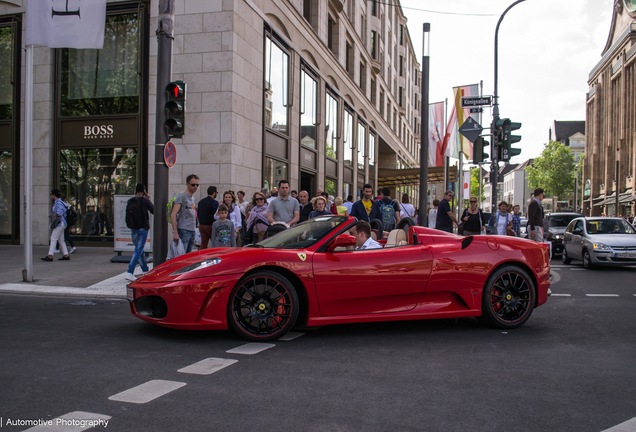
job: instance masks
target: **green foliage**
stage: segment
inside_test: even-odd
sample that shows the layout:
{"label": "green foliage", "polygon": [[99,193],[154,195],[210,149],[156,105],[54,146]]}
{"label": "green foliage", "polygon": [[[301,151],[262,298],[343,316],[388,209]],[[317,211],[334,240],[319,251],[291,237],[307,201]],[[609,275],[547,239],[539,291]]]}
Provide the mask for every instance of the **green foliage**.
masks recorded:
{"label": "green foliage", "polygon": [[555,196],[562,197],[573,190],[574,184],[574,174],[575,166],[574,157],[569,148],[563,144],[559,142],[551,140],[545,147],[540,157],[534,159],[533,166],[527,168],[529,183],[529,187],[532,189],[539,187],[544,189],[546,197]]}
{"label": "green foliage", "polygon": [[[474,196],[479,197],[479,167],[474,167],[470,169],[471,174],[470,191],[470,196]],[[480,199],[481,203],[485,200],[484,190],[484,186],[485,178],[482,178],[482,193]],[[465,203],[467,207],[469,204],[468,200]]]}

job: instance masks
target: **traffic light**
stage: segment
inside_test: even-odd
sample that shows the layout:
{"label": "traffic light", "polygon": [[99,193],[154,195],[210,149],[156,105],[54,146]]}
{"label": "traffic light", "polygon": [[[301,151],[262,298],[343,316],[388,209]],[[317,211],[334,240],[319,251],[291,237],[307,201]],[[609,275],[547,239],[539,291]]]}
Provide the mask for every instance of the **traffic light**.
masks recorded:
{"label": "traffic light", "polygon": [[476,164],[482,162],[489,157],[488,153],[484,152],[484,149],[488,149],[490,143],[483,139],[480,135],[475,142],[473,148],[473,163]]}
{"label": "traffic light", "polygon": [[167,118],[164,123],[168,136],[171,137],[181,138],[184,134],[185,114],[186,84],[182,81],[176,81],[169,83],[166,87],[166,91],[168,95],[168,101],[165,105],[165,107]]}
{"label": "traffic light", "polygon": [[511,145],[520,141],[521,140],[521,136],[511,134],[512,131],[520,128],[522,123],[512,122],[507,118],[505,119],[497,119],[495,122],[495,133],[499,135],[498,146],[498,160],[508,162],[513,157],[518,155],[521,153],[521,149],[512,148]]}

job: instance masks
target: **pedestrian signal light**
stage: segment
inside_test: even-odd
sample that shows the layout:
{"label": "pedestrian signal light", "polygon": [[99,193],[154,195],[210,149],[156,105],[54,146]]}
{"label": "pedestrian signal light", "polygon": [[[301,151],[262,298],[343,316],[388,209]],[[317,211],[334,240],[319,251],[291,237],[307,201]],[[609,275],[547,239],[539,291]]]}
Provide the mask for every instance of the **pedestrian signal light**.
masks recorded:
{"label": "pedestrian signal light", "polygon": [[184,134],[185,114],[186,84],[182,81],[175,81],[170,83],[166,86],[167,98],[167,102],[165,106],[167,120],[164,123],[168,136],[171,137],[181,138]]}

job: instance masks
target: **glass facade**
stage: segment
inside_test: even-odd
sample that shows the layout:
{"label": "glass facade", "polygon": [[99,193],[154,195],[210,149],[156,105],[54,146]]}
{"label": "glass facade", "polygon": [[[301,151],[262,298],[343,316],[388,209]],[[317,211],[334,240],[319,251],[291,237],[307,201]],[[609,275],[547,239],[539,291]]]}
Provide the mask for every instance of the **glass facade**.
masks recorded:
{"label": "glass facade", "polygon": [[345,110],[344,113],[344,122],[343,126],[344,132],[344,161],[345,165],[353,166],[353,150],[354,146],[353,135],[353,115],[349,111]]}
{"label": "glass facade", "polygon": [[13,161],[12,152],[8,151],[0,152],[0,239],[5,240],[10,240],[12,237],[12,225],[13,203]]}
{"label": "glass facade", "polygon": [[366,155],[365,153],[366,145],[366,128],[363,123],[358,123],[358,144],[357,148],[358,158],[358,170],[364,170],[365,164],[364,160]]}
{"label": "glass facade", "polygon": [[14,65],[13,58],[14,54],[13,45],[13,27],[2,27],[0,30],[0,120],[11,120],[13,116],[12,110],[14,89],[13,80],[13,69]]}
{"label": "glass facade", "polygon": [[271,191],[272,187],[277,187],[280,180],[288,180],[288,164],[284,162],[274,159],[267,157],[264,158],[263,173],[263,187],[264,187]]}
{"label": "glass facade", "polygon": [[338,119],[338,102],[331,94],[327,92],[326,97],[326,105],[325,148],[326,155],[334,160],[337,159],[338,143],[337,131]]}
{"label": "glass facade", "polygon": [[275,42],[269,33],[266,41],[265,64],[265,126],[283,134],[288,135],[288,111],[289,55]]}
{"label": "glass facade", "polygon": [[139,90],[140,86],[139,69],[140,27],[137,13],[117,15],[108,15],[106,20],[104,48],[100,50],[92,49],[61,49],[61,86],[60,99],[62,116],[116,115],[139,113]]}
{"label": "glass facade", "polygon": [[373,176],[373,175],[372,171],[375,164],[375,142],[376,138],[374,133],[370,133],[369,136],[368,155],[369,159],[370,175]]}
{"label": "glass facade", "polygon": [[316,148],[316,135],[317,113],[317,83],[315,79],[303,69],[301,72],[301,103],[300,110],[301,114],[300,119],[301,126],[300,137],[300,143],[305,146],[314,149]]}

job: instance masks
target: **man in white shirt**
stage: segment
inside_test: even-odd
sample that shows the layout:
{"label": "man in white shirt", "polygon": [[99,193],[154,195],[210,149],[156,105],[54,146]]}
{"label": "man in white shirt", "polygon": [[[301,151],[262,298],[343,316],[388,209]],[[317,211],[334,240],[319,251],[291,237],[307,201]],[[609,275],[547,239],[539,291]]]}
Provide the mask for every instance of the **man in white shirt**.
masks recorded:
{"label": "man in white shirt", "polygon": [[357,244],[356,250],[362,250],[382,248],[382,245],[377,242],[371,238],[371,228],[370,224],[364,221],[361,221],[356,224],[355,229],[355,236],[357,240],[356,246]]}

